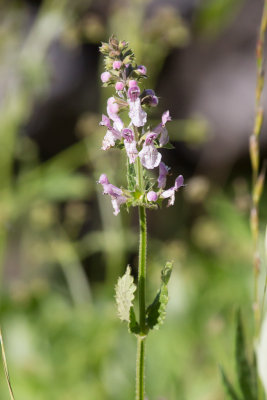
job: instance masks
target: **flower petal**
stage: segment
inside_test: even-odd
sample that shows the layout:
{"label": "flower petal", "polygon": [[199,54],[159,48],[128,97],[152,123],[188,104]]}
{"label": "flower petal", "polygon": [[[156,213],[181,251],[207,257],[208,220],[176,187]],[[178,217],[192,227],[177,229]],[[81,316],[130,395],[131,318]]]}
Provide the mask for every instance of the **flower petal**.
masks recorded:
{"label": "flower petal", "polygon": [[167,129],[164,126],[161,131],[160,137],[159,139],[159,143],[161,147],[168,143],[169,141],[169,137]]}
{"label": "flower petal", "polygon": [[124,143],[127,154],[129,159],[129,163],[131,164],[134,163],[138,155],[138,152],[136,146],[136,141],[129,142],[126,140],[124,140]]}
{"label": "flower petal", "polygon": [[161,155],[155,147],[153,143],[152,143],[148,145],[144,144],[142,149],[139,153],[139,155],[141,162],[144,167],[148,169],[152,169],[158,166],[161,160],[162,155]]}
{"label": "flower petal", "polygon": [[158,183],[158,187],[164,189],[166,185],[166,178],[168,174],[169,170],[169,166],[168,168],[162,161],[159,165],[159,172]]}
{"label": "flower petal", "polygon": [[118,214],[120,211],[120,206],[126,202],[127,201],[126,197],[122,196],[120,196],[116,198],[112,198],[112,200],[111,200],[114,211],[114,215],[118,215]]}
{"label": "flower petal", "polygon": [[129,108],[130,106],[129,116],[134,126],[139,127],[144,126],[147,120],[147,116],[146,112],[142,109],[141,105],[140,98],[138,98],[134,101],[129,101]]}
{"label": "flower petal", "polygon": [[165,124],[169,121],[171,121],[171,117],[169,111],[165,111],[162,116],[162,125],[165,126]]}
{"label": "flower petal", "polygon": [[157,201],[158,197],[158,194],[157,193],[153,191],[149,191],[147,194],[147,200],[153,202]]}

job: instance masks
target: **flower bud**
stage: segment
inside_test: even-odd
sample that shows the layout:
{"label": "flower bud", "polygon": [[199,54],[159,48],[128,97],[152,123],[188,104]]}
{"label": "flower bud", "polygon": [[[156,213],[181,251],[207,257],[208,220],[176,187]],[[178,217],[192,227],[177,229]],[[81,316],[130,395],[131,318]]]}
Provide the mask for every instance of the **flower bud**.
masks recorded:
{"label": "flower bud", "polygon": [[108,82],[111,77],[111,75],[107,70],[105,73],[104,71],[101,75],[101,81],[104,83]]}
{"label": "flower bud", "polygon": [[119,42],[116,37],[112,36],[109,40],[109,43],[112,47],[117,48],[119,44]]}
{"label": "flower bud", "polygon": [[134,87],[130,87],[128,91],[128,97],[129,97],[131,101],[136,101],[140,94],[140,88],[137,86],[132,86]]}
{"label": "flower bud", "polygon": [[113,50],[109,52],[109,56],[112,58],[120,56],[120,51],[118,50]]}
{"label": "flower bud", "polygon": [[136,80],[129,80],[128,84],[129,88],[131,88],[137,86],[138,84]]}
{"label": "flower bud", "polygon": [[147,200],[150,201],[154,202],[157,201],[158,197],[158,194],[157,193],[153,191],[149,191],[147,194]]}
{"label": "flower bud", "polygon": [[122,62],[118,60],[117,60],[113,62],[113,69],[119,70],[121,68]]}
{"label": "flower bud", "polygon": [[116,102],[114,98],[115,97],[110,97],[107,102],[107,108],[108,114],[117,114],[119,111],[119,106]]}
{"label": "flower bud", "polygon": [[148,104],[152,107],[156,107],[158,105],[159,101],[157,96],[153,96],[151,99],[150,103]]}
{"label": "flower bud", "polygon": [[109,45],[106,43],[102,42],[102,44],[99,49],[101,53],[105,54],[109,52]]}
{"label": "flower bud", "polygon": [[98,183],[103,185],[104,184],[108,184],[109,182],[106,174],[101,174],[100,178],[99,179]]}
{"label": "flower bud", "polygon": [[115,87],[116,90],[118,91],[122,91],[124,88],[124,83],[122,82],[116,82]]}
{"label": "flower bud", "polygon": [[142,75],[146,75],[147,71],[146,67],[144,65],[140,65],[137,67],[137,71]]}

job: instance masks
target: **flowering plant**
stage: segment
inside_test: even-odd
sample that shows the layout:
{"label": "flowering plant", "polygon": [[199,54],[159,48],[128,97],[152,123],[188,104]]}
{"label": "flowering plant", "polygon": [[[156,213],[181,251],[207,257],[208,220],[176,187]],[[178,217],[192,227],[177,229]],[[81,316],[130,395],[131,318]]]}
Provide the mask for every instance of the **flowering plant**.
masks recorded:
{"label": "flowering plant", "polygon": [[[107,115],[103,115],[100,124],[107,129],[102,144],[102,149],[106,151],[111,148],[115,148],[126,151],[127,159],[127,172],[128,188],[118,188],[110,183],[106,173],[101,175],[98,182],[103,188],[103,194],[110,196],[115,215],[119,214],[121,205],[139,207],[140,238],[139,251],[138,284],[136,288],[129,265],[127,269],[125,275],[119,279],[116,288],[116,300],[120,319],[128,322],[129,331],[137,336],[138,340],[137,350],[136,395],[136,400],[143,400],[145,391],[144,386],[144,363],[145,341],[149,330],[158,328],[164,319],[168,300],[168,292],[167,285],[172,271],[172,263],[167,262],[161,274],[161,286],[152,304],[146,307],[146,261],[147,243],[146,208],[158,208],[164,200],[168,199],[167,207],[173,205],[175,201],[175,195],[179,188],[185,185],[183,176],[179,175],[175,180],[173,185],[166,190],[167,177],[170,173],[170,168],[162,161],[161,148],[172,148],[166,126],[171,119],[169,111],[164,112],[158,125],[154,126],[149,125],[147,112],[152,107],[156,107],[159,101],[153,89],[140,89],[141,83],[146,77],[147,70],[145,66],[136,64],[134,54],[125,41],[118,41],[113,35],[107,43],[103,43],[100,49],[105,58],[105,71],[100,75],[104,86],[111,86],[115,88],[116,94],[107,100]],[[136,317],[133,304],[134,296],[137,287],[139,300],[139,321]],[[153,170],[158,168],[158,179],[149,178],[146,170]]]}

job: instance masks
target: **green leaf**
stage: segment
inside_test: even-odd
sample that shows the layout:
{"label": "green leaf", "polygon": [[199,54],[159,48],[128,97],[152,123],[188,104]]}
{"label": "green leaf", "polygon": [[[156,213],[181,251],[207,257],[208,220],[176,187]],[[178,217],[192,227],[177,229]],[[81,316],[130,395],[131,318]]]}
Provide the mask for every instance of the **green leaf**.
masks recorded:
{"label": "green leaf", "polygon": [[256,399],[258,399],[258,377],[257,360],[256,354],[254,351],[253,355],[252,372],[252,387],[253,397]]}
{"label": "green leaf", "polygon": [[130,310],[130,316],[129,314],[130,321],[128,326],[131,333],[138,334],[140,333],[140,327],[136,319],[135,313],[133,307],[131,307]]}
{"label": "green leaf", "polygon": [[233,386],[226,375],[222,367],[220,367],[221,377],[222,375],[222,380],[226,393],[231,399],[232,400],[240,400],[239,396],[237,395]]}
{"label": "green leaf", "polygon": [[247,400],[257,400],[253,393],[254,392],[253,387],[253,374],[252,369],[247,359],[246,352],[245,341],[240,311],[238,311],[237,316],[236,344],[236,362],[237,374],[240,387],[244,397]]}
{"label": "green leaf", "polygon": [[173,263],[167,262],[164,268],[161,273],[161,286],[152,304],[147,308],[146,315],[146,320],[147,324],[150,329],[158,329],[160,325],[162,325],[164,321],[166,314],[166,309],[168,301],[168,290],[167,285],[172,271]]}
{"label": "green leaf", "polygon": [[130,164],[129,161],[128,156],[127,158],[127,174],[128,190],[130,191],[134,191],[136,183],[136,175],[135,171],[134,164]]}
{"label": "green leaf", "polygon": [[134,283],[134,279],[131,275],[131,270],[128,264],[125,274],[119,278],[117,284],[115,288],[115,295],[117,306],[119,318],[123,321],[131,322],[132,325],[134,320],[130,321],[130,311],[133,305],[134,295],[135,290],[136,292],[136,286]]}

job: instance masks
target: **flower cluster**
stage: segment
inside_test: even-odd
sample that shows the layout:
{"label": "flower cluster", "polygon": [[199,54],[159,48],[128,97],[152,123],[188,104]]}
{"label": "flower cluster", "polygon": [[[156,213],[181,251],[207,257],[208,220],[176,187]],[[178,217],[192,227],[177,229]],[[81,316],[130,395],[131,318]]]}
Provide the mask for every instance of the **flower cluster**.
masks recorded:
{"label": "flower cluster", "polygon": [[[148,207],[157,206],[164,199],[168,199],[168,206],[173,205],[175,200],[175,193],[184,183],[183,176],[179,175],[171,188],[165,190],[166,182],[170,169],[162,161],[162,156],[159,149],[165,147],[170,148],[168,132],[166,126],[171,119],[169,111],[165,111],[162,116],[161,121],[156,127],[150,127],[147,123],[147,110],[158,105],[158,98],[152,89],[140,90],[140,83],[146,76],[146,66],[136,64],[133,52],[125,41],[119,41],[112,36],[108,43],[103,43],[99,50],[105,55],[105,67],[106,71],[101,74],[101,80],[104,86],[111,86],[115,87],[116,94],[107,100],[107,115],[103,115],[100,125],[105,126],[107,130],[102,143],[102,149],[107,150],[115,147],[126,151],[131,178],[135,181],[135,185],[127,190],[118,188],[111,184],[106,175],[102,174],[98,182],[103,186],[103,193],[110,195],[115,215],[119,213],[120,205],[124,203],[128,205],[142,205]],[[156,188],[146,177],[145,170],[152,170],[158,167],[159,171]]]}

